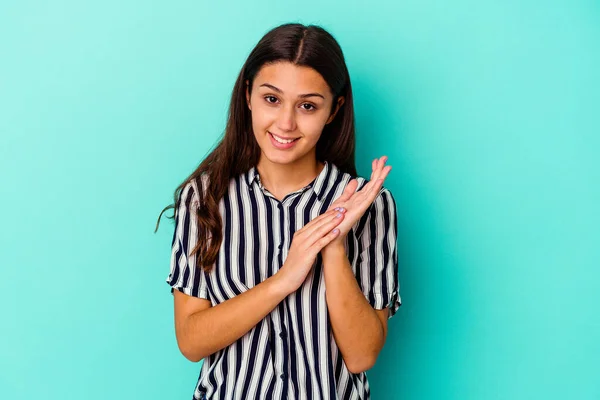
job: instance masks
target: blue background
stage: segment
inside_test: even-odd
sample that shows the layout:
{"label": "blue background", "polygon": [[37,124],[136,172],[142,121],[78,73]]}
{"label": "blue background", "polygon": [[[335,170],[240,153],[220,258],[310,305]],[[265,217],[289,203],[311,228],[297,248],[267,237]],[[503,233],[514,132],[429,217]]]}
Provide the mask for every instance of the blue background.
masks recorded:
{"label": "blue background", "polygon": [[2,305],[0,352],[0,399],[190,399],[200,366],[189,362],[178,352],[173,330],[172,300],[167,283],[172,223],[165,218],[157,235],[153,233],[158,212],[172,200],[173,190],[198,164],[222,132],[232,84],[251,49],[267,30],[283,22],[320,23],[334,34],[344,50],[355,91],[359,174],[369,176],[371,159],[387,153],[393,169],[386,183],[397,200],[399,229],[399,275],[403,306],[390,323],[389,339],[370,375],[373,399],[600,399],[600,319],[599,306],[600,260],[600,138],[600,3],[591,0],[533,1],[313,1],[294,2],[88,1],[2,1],[0,12],[0,158],[2,222],[0,226],[0,301]]}

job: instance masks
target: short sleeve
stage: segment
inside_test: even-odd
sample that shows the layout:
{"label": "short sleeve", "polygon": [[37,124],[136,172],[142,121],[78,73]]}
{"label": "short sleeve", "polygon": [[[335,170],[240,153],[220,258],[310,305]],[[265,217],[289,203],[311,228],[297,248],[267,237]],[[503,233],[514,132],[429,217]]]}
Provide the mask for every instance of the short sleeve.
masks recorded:
{"label": "short sleeve", "polygon": [[199,201],[196,182],[191,180],[180,192],[179,205],[175,210],[175,227],[173,235],[170,265],[170,272],[166,280],[171,287],[191,296],[207,299],[209,299],[206,280],[206,273],[196,266],[196,255],[190,255],[197,243],[198,238],[197,229],[197,212]]}
{"label": "short sleeve", "polygon": [[356,272],[360,287],[371,306],[376,309],[390,308],[388,318],[392,317],[401,305],[401,300],[399,292],[397,246],[397,225],[396,204],[391,192],[386,188],[382,188],[371,206],[363,217],[363,227],[359,234],[358,241],[358,263]]}

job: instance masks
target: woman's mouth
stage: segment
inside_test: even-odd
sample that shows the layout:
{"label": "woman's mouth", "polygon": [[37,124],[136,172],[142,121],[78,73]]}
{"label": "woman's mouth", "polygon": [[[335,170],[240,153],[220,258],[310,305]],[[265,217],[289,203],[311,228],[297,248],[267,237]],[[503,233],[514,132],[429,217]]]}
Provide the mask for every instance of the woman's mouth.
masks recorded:
{"label": "woman's mouth", "polygon": [[300,138],[288,139],[283,138],[275,135],[268,131],[271,142],[276,149],[280,149],[284,150],[292,148],[295,144]]}

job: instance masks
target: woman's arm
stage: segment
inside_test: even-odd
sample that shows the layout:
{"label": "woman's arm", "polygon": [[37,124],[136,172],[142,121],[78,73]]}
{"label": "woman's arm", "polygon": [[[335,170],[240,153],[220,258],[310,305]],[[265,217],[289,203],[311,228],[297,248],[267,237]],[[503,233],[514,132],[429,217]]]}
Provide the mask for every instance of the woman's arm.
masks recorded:
{"label": "woman's arm", "polygon": [[181,352],[190,361],[197,362],[209,355],[233,343],[245,334],[274,309],[288,294],[280,279],[281,275],[276,274],[243,293],[213,307],[209,300],[189,296],[174,289],[175,326],[177,342]]}
{"label": "woman's arm", "polygon": [[[374,200],[380,195],[383,182],[391,170],[391,166],[385,166],[387,156],[373,160],[371,179],[362,189],[356,192],[358,182],[354,179],[349,182],[340,197],[330,207],[344,207],[347,211],[343,222],[338,226],[342,234],[321,250],[326,290],[326,299],[334,337],[348,369],[355,374],[370,369],[374,364],[385,342],[389,309],[375,310],[359,286],[345,251],[344,239],[351,228],[372,204],[374,208],[371,212],[382,212],[385,207],[381,195],[379,204],[373,204]],[[377,259],[379,268],[387,261]],[[380,238],[378,242],[380,246],[388,242]],[[383,215],[374,214],[371,218],[383,218]],[[393,211],[388,203],[388,212]],[[389,223],[394,223],[388,215]],[[366,240],[377,240],[373,237]]]}
{"label": "woman's arm", "polygon": [[360,288],[354,275],[343,245],[334,243],[322,249],[323,266],[326,292],[326,299],[334,337],[345,363],[351,373],[358,373],[368,370],[374,365],[378,355],[383,347],[387,333],[388,309],[376,310],[370,305]]}
{"label": "woman's arm", "polygon": [[210,301],[186,295],[178,290],[174,290],[175,326],[178,345],[183,355],[190,360],[196,362],[233,343],[245,334],[276,307],[285,297],[299,288],[310,271],[318,253],[340,234],[334,228],[344,220],[344,215],[336,210],[331,210],[314,219],[301,229],[295,232],[286,261],[278,272],[266,280],[241,294],[212,307]]}

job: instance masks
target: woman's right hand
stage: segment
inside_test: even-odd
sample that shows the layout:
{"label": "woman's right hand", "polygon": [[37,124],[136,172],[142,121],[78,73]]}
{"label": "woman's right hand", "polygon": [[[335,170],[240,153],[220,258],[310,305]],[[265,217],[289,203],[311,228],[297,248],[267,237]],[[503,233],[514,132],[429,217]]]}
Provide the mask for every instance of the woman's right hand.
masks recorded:
{"label": "woman's right hand", "polygon": [[292,293],[302,285],[311,269],[318,254],[322,249],[339,235],[339,231],[336,228],[344,218],[345,208],[338,209],[333,209],[323,214],[312,220],[294,234],[287,258],[280,270],[276,273],[287,293]]}

